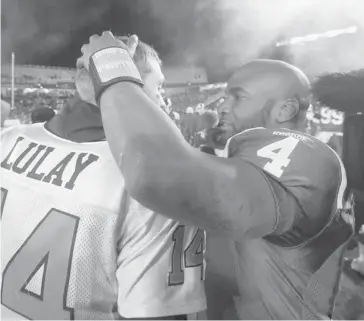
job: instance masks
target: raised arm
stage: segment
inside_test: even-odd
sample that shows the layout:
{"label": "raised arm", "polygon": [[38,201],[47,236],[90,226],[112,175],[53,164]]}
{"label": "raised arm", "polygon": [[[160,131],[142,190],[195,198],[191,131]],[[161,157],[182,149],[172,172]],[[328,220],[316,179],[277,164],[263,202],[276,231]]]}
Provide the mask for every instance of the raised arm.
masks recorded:
{"label": "raised arm", "polygon": [[[101,36],[93,35],[88,44],[82,47],[83,56],[77,61],[78,71],[89,70],[94,90],[94,95],[100,106],[107,139],[113,154],[125,178],[127,188],[135,199],[147,207],[176,220],[189,223],[206,230],[217,231],[237,240],[248,233],[252,236],[263,236],[273,231],[277,220],[277,210],[271,184],[267,177],[258,168],[242,159],[221,159],[202,153],[188,145],[179,130],[162,110],[146,96],[141,87],[144,84],[132,59],[138,38],[131,36],[126,44],[116,39],[111,32],[104,32]],[[83,99],[92,99],[93,92],[89,90],[90,78],[77,76],[76,85]]]}
{"label": "raised arm", "polygon": [[261,236],[272,232],[276,221],[276,206],[269,181],[259,169],[241,159],[228,159],[215,157],[202,153],[188,145],[182,135],[160,108],[148,99],[140,87],[128,82],[121,82],[111,86],[102,94],[100,106],[107,139],[113,154],[125,178],[126,185],[135,199],[145,206],[176,220],[190,223],[203,229],[221,232],[237,239],[248,232],[253,236]]}

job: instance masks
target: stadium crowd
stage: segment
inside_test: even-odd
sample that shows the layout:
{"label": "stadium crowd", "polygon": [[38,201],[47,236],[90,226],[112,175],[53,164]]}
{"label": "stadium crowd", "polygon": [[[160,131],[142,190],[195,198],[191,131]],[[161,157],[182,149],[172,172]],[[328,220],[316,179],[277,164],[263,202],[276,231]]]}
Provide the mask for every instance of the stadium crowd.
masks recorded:
{"label": "stadium crowd", "polygon": [[[169,100],[169,107],[165,110],[180,128],[186,140],[196,147],[203,145],[201,138],[201,133],[205,130],[217,123],[217,108],[222,103],[224,87],[219,84],[216,86],[212,85],[206,86],[196,86],[183,88],[182,92],[170,92],[167,87],[165,91],[165,95]],[[23,124],[27,124],[32,123],[31,118],[32,112],[36,109],[51,108],[57,113],[67,102],[67,101],[75,96],[76,90],[71,88],[64,90],[47,90],[42,87],[42,79],[36,79],[40,82],[36,88],[31,87],[24,89],[16,88],[14,98],[14,108],[11,108],[7,119],[12,120],[8,123],[12,124],[17,121]],[[320,133],[325,131],[325,125],[320,124],[323,117],[320,113],[321,108],[320,104],[316,102],[312,107],[311,116],[308,121],[307,132],[312,135],[320,137]],[[11,104],[11,89],[6,89],[1,96],[1,100]],[[342,128],[339,126],[333,130],[340,136]],[[337,152],[343,146],[339,146],[334,148]],[[327,139],[325,136],[323,140],[327,143],[331,136]],[[206,124],[205,118],[209,119]],[[331,118],[327,121],[331,123]],[[33,86],[30,82],[29,86]]]}

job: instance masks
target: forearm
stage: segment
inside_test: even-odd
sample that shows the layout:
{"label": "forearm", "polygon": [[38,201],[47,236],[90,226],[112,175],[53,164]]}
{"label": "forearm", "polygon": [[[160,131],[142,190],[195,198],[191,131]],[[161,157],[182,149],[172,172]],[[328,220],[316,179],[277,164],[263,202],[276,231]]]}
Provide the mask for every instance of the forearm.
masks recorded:
{"label": "forearm", "polygon": [[125,145],[126,141],[147,137],[149,143],[154,143],[158,144],[167,143],[179,143],[183,142],[183,137],[168,116],[154,103],[147,97],[139,86],[129,82],[121,82],[111,86],[102,94],[100,104],[104,127],[110,137],[117,136],[120,152],[124,152]]}
{"label": "forearm", "polygon": [[101,112],[106,136],[112,152],[128,183],[133,184],[137,182],[143,184],[143,180],[148,179],[146,175],[141,176],[141,173],[145,172],[144,167],[153,168],[156,174],[161,175],[166,174],[167,168],[163,168],[154,164],[162,160],[168,162],[182,161],[181,156],[185,150],[189,148],[182,135],[167,115],[145,95],[141,88],[132,83],[122,82],[109,87],[102,95],[100,103]]}

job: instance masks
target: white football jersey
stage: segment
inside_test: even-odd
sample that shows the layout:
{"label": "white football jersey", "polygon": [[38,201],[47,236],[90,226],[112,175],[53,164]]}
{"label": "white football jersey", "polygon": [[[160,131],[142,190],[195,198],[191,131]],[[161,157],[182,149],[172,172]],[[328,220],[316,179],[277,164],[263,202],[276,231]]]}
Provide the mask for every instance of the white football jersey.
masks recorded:
{"label": "white football jersey", "polygon": [[127,318],[157,317],[193,313],[206,309],[206,302],[203,283],[205,234],[199,229],[182,225],[144,208],[128,196],[122,176],[111,154],[107,142],[75,143],[49,133],[42,124],[15,127],[1,132],[1,168],[2,286],[1,290],[2,318],[57,319],[117,319],[119,314]]}

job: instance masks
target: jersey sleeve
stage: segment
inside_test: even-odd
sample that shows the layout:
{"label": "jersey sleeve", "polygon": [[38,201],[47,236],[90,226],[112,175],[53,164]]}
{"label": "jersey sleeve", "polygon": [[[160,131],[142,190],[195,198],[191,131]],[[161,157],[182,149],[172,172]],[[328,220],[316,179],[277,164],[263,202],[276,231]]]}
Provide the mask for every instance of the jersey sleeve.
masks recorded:
{"label": "jersey sleeve", "polygon": [[283,129],[275,131],[262,128],[258,128],[239,133],[228,142],[225,152],[225,156],[242,159],[251,164],[264,175],[271,189],[275,201],[277,222],[271,234],[272,240],[276,235],[280,240],[285,239],[286,244],[293,245],[309,238],[319,232],[330,218],[333,206],[337,206],[337,200],[342,198],[343,191],[346,186],[345,172],[337,156],[327,145],[308,135]]}

